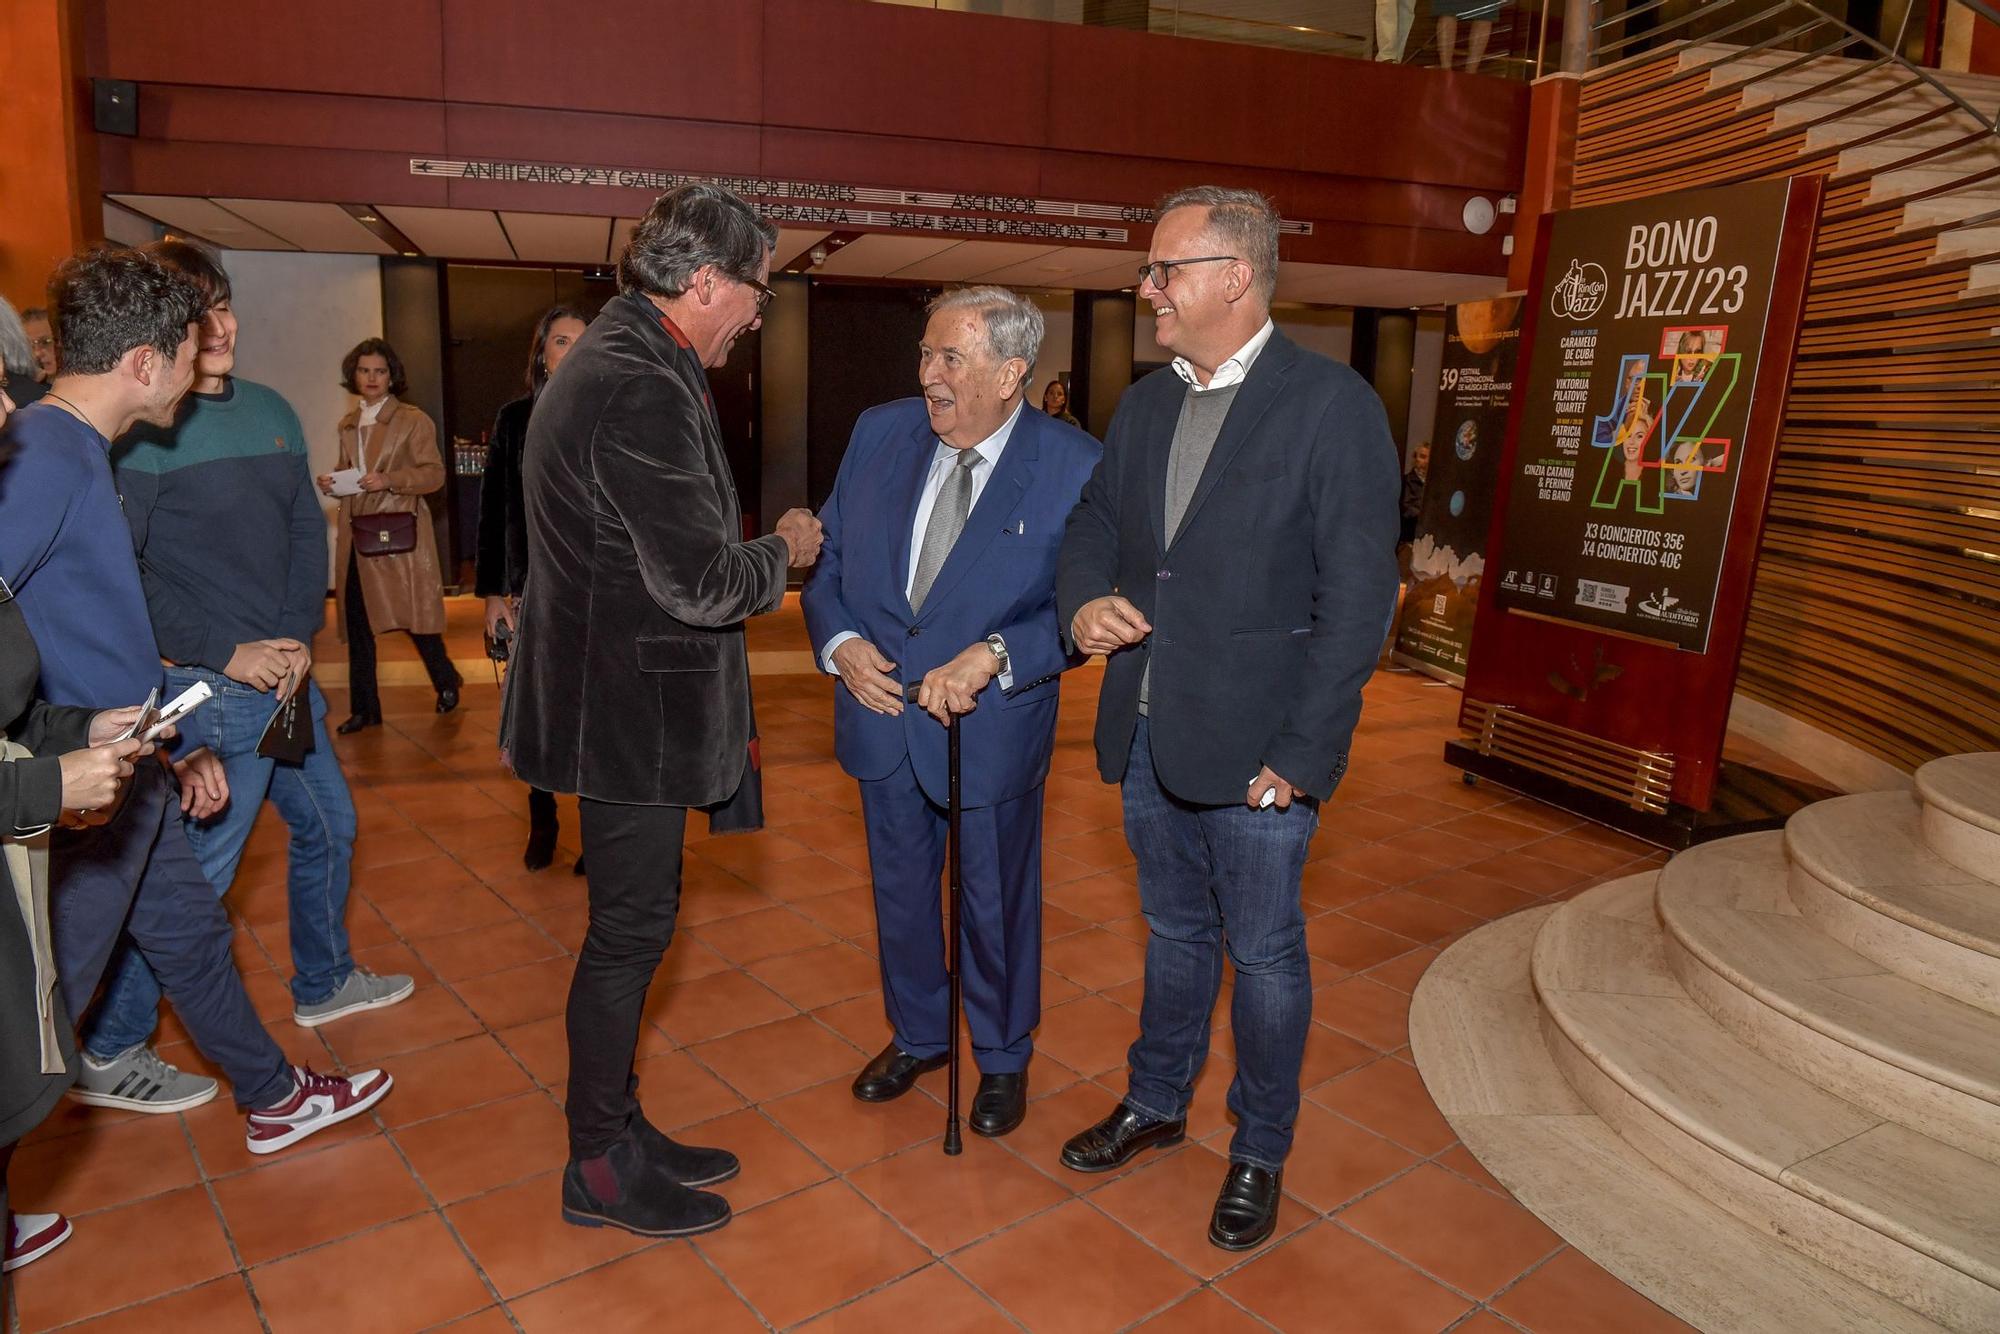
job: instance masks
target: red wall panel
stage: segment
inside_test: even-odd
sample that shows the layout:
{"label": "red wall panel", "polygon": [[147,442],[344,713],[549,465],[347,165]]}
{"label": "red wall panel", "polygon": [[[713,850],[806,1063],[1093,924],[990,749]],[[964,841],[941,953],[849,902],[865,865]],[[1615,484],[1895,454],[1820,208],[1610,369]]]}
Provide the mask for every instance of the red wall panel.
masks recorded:
{"label": "red wall panel", "polygon": [[403,0],[375,4],[271,3],[267,0],[205,0],[195,8],[147,0],[95,0],[100,13],[97,36],[106,68],[95,72],[142,82],[181,83],[435,99],[442,96],[443,51],[439,0]]}

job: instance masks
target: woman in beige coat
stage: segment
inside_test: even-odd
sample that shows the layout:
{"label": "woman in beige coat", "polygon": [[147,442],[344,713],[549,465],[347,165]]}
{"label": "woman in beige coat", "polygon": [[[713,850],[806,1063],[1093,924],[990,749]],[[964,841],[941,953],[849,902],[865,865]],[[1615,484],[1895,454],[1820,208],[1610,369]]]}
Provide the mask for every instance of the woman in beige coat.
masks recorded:
{"label": "woman in beige coat", "polygon": [[344,735],[381,723],[374,634],[387,628],[409,631],[437,692],[437,712],[448,713],[457,707],[461,682],[441,639],[445,624],[439,561],[429,508],[423,497],[442,488],[446,479],[432,421],[423,411],[396,398],[407,389],[402,362],[387,340],[372,337],[359,343],[343,360],[343,386],[363,400],[339,422],[339,473],[317,478],[322,493],[339,498],[336,586],[341,634],[349,648],[351,716],[337,728]]}

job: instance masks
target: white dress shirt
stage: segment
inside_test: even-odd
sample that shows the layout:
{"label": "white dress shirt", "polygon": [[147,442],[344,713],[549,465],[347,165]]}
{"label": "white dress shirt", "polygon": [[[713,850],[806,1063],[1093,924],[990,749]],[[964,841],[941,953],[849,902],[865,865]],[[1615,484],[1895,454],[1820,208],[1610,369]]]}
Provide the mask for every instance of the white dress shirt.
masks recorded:
{"label": "white dress shirt", "polygon": [[[913,586],[924,536],[938,497],[949,474],[958,464],[961,451],[939,439],[913,517],[909,558],[905,572],[905,595]],[[976,505],[988,482],[996,471],[1025,403],[1024,397],[1000,428],[987,438],[972,447],[982,461],[971,466],[971,493],[968,512]],[[854,631],[842,631],[831,638],[821,651],[820,660],[824,670],[830,675],[839,675],[831,655],[843,642],[860,637]],[[1012,674],[1009,670],[998,677],[1002,690],[1012,689]]]}
{"label": "white dress shirt", "polygon": [[1268,318],[1263,325],[1240,349],[1217,368],[1206,385],[1200,383],[1193,367],[1184,357],[1176,357],[1172,363],[1175,372],[1197,393],[1233,387],[1240,384],[1247,378],[1250,368],[1275,331],[1274,322]]}

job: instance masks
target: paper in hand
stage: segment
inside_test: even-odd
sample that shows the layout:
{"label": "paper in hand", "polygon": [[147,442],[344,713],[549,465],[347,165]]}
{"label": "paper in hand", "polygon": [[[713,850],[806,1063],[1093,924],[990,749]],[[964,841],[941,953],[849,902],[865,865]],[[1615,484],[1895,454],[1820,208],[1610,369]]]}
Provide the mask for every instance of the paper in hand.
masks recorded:
{"label": "paper in hand", "polygon": [[330,474],[330,494],[335,498],[358,495],[362,493],[360,482],[364,474],[360,468],[350,468],[335,471]]}

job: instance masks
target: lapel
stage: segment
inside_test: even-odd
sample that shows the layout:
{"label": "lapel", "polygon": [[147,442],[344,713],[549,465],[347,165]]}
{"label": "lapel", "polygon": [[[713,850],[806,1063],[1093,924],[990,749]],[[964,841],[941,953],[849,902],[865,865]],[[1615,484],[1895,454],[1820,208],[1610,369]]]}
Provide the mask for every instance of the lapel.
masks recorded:
{"label": "lapel", "polygon": [[1144,442],[1144,460],[1146,468],[1145,503],[1149,520],[1156,539],[1156,555],[1163,555],[1168,545],[1164,524],[1166,485],[1172,439],[1185,398],[1192,389],[1170,369],[1156,374],[1168,376],[1180,392],[1160,395],[1160,402],[1151,408],[1148,419],[1139,424],[1139,439]]}
{"label": "lapel", "polygon": [[[1297,354],[1297,346],[1275,329],[1232,402],[1221,430],[1182,519],[1180,533],[1185,534],[1240,448],[1282,391]],[[1164,526],[1165,483],[1163,466],[1160,488],[1155,506],[1155,521]]]}
{"label": "lapel", "polygon": [[1041,415],[1023,406],[998,465],[969,514],[965,526],[940,569],[926,599],[925,607],[937,609],[998,536],[1002,521],[1019,506],[1032,477],[1034,464],[1039,455]]}
{"label": "lapel", "polygon": [[924,483],[936,452],[938,441],[919,400],[918,420],[906,443],[904,454],[892,479],[890,514],[898,520],[889,526],[892,536],[890,578],[895,588],[898,603],[906,611],[911,610],[907,595],[908,572],[913,542],[913,526]]}

